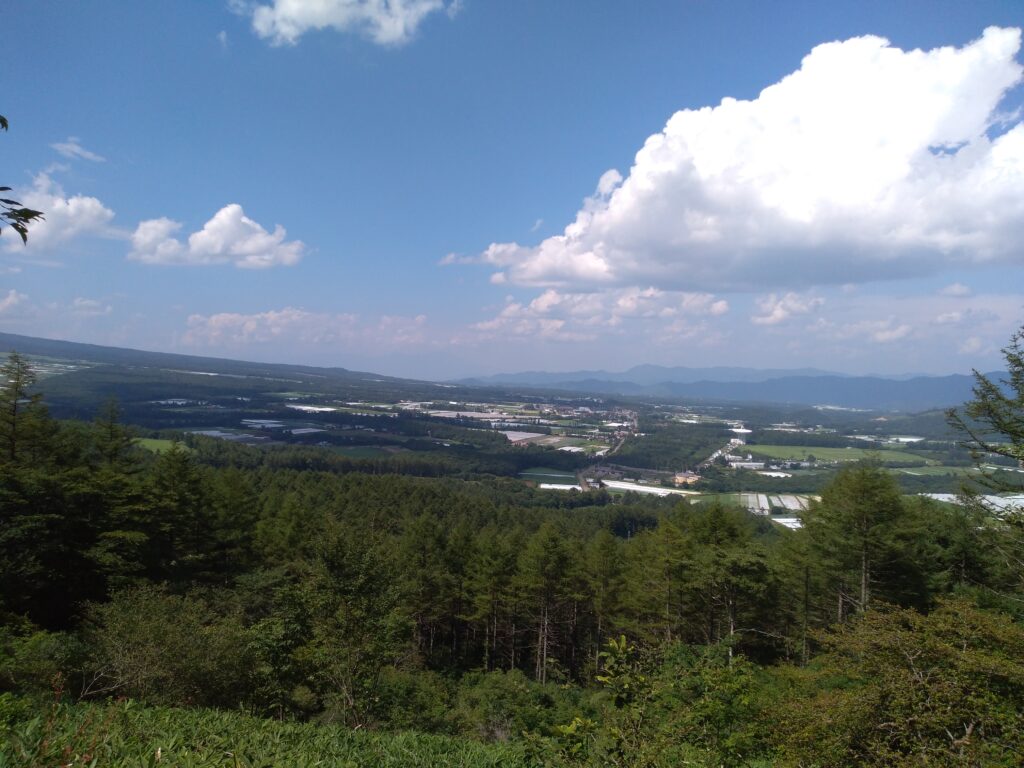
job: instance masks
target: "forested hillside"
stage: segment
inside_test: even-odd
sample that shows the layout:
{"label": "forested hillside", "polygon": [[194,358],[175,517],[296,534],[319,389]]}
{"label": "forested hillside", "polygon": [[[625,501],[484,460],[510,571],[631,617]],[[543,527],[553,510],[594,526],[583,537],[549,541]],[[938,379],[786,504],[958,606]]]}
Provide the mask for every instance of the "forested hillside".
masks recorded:
{"label": "forested hillside", "polygon": [[307,765],[320,764],[443,765],[1017,765],[1024,746],[1024,644],[1020,517],[995,517],[980,505],[959,506],[903,496],[891,475],[870,463],[840,470],[795,532],[721,503],[542,491],[478,468],[463,478],[370,473],[367,467],[312,448],[282,453],[200,439],[154,454],[139,445],[111,402],[91,422],[52,420],[23,360],[13,354],[0,377],[0,765]]}

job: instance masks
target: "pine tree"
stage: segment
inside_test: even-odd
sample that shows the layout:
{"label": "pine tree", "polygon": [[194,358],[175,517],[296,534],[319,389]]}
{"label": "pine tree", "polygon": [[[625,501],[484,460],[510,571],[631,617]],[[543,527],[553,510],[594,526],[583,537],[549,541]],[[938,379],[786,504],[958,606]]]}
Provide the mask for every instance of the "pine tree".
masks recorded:
{"label": "pine tree", "polygon": [[[995,473],[989,466],[993,457],[1002,457],[1016,463],[1018,468],[1024,468],[1024,326],[1011,337],[1009,345],[1002,350],[1007,372],[1007,378],[995,381],[975,371],[974,397],[961,410],[951,409],[947,415],[950,422],[963,436],[963,445],[971,450],[984,483],[995,491],[1021,493],[1024,489],[1024,475],[1018,472]],[[993,567],[990,578],[984,586],[1019,601],[1019,595],[1024,593],[1024,505],[1012,505],[995,513],[971,488],[964,488],[965,500],[980,523],[980,530],[987,543]]]}
{"label": "pine tree", "polygon": [[0,462],[15,463],[28,454],[34,440],[39,434],[47,418],[40,394],[30,392],[37,379],[27,360],[13,350],[0,368]]}
{"label": "pine tree", "polygon": [[519,587],[524,597],[524,603],[533,625],[535,655],[534,676],[538,682],[547,682],[550,669],[555,662],[560,628],[563,623],[562,611],[569,601],[571,559],[563,537],[551,522],[545,522],[528,541],[520,557],[517,578]]}
{"label": "pine tree", "polygon": [[828,569],[832,571],[837,620],[842,621],[848,614],[851,607],[857,612],[867,611],[876,597],[891,593],[894,582],[890,580],[892,565],[903,558],[906,513],[899,488],[892,476],[879,467],[866,464],[841,470],[823,491],[820,503],[815,503],[805,516],[805,522],[812,544]]}

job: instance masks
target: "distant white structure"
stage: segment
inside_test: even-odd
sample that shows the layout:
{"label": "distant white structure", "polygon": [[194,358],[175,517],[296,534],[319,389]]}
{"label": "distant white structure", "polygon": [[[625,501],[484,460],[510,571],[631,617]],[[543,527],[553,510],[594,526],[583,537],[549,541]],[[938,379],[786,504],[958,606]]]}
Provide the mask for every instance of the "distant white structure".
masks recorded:
{"label": "distant white structure", "polygon": [[533,439],[546,436],[540,433],[535,433],[519,431],[507,430],[502,432],[510,442],[515,443],[527,442]]}
{"label": "distant white structure", "polygon": [[[986,495],[978,497],[983,505],[988,509],[995,512],[1003,512],[1015,509],[1024,509],[1024,494],[1006,496]],[[925,493],[919,495],[939,501],[958,505],[962,500],[959,495],[945,493]]]}
{"label": "distant white structure", "polygon": [[662,487],[643,485],[626,481],[602,480],[603,484],[607,487],[612,489],[637,492],[660,496],[677,495],[700,495],[695,491],[687,491]]}

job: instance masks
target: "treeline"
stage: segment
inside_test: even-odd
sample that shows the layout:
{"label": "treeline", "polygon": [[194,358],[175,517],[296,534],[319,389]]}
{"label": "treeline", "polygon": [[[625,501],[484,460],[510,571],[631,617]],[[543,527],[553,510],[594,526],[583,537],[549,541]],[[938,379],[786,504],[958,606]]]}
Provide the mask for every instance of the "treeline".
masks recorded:
{"label": "treeline", "polygon": [[468,479],[496,476],[515,477],[524,470],[541,465],[572,472],[589,462],[586,456],[555,451],[535,446],[511,446],[507,442],[492,452],[478,450],[470,446],[453,445],[437,451],[402,451],[374,458],[356,458],[319,447],[300,445],[275,445],[257,448],[233,442],[189,434],[184,443],[195,451],[203,464],[220,467],[316,470],[334,472],[362,472],[372,474],[397,474],[430,477],[448,476]]}
{"label": "treeline", "polygon": [[[94,701],[126,696],[152,705],[241,709],[259,717],[340,723],[358,729],[408,729],[511,742],[524,760],[548,765],[890,765],[926,755],[933,765],[1008,764],[1024,745],[1024,632],[1007,616],[1019,607],[1023,569],[1005,553],[1020,545],[1020,531],[973,509],[906,499],[885,471],[864,465],[841,471],[795,533],[717,503],[693,506],[664,499],[615,501],[604,493],[546,494],[509,479],[428,478],[368,474],[346,465],[288,466],[203,442],[153,455],[140,451],[110,405],[94,423],[56,422],[28,392],[32,374],[16,357],[1,371],[0,420],[0,688],[28,697],[60,680],[66,698]],[[25,699],[0,699],[0,730],[27,734]],[[314,451],[290,448],[296,459],[313,461]]]}

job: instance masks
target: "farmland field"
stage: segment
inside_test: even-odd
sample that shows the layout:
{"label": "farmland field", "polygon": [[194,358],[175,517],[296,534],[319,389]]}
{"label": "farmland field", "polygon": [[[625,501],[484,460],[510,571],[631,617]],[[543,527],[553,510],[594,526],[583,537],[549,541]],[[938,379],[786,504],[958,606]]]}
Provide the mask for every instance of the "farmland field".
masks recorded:
{"label": "farmland field", "polygon": [[[140,447],[155,453],[159,453],[170,449],[175,441],[168,439],[144,438],[136,438],[135,443]],[[183,446],[188,450],[188,447]]]}
{"label": "farmland field", "polygon": [[729,506],[744,506],[743,499],[743,494],[739,493],[703,493],[699,496],[690,500],[697,503],[710,502],[716,502]]}
{"label": "farmland field", "polygon": [[936,465],[938,466],[929,466],[897,469],[897,471],[904,474],[926,476],[963,475],[974,472],[973,467]]}
{"label": "farmland field", "polygon": [[562,470],[540,467],[535,468],[531,468],[520,473],[521,478],[538,483],[566,485],[575,485],[577,481],[576,475]]}
{"label": "farmland field", "polygon": [[871,450],[856,448],[842,448],[811,446],[769,445],[753,444],[745,446],[741,449],[756,456],[763,456],[771,459],[801,461],[812,455],[818,460],[834,462],[853,461],[875,458],[883,462],[927,462],[923,457],[905,451],[889,450]]}

